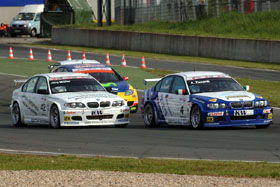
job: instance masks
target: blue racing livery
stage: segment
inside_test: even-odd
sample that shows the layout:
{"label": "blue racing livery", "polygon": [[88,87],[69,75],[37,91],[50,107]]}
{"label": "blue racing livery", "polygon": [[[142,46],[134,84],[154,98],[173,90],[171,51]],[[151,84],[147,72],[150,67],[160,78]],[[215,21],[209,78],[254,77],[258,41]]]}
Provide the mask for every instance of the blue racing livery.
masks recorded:
{"label": "blue racing livery", "polygon": [[272,123],[273,111],[268,101],[261,96],[244,90],[242,86],[228,75],[218,72],[181,72],[183,73],[172,74],[160,79],[156,79],[152,81],[159,81],[154,86],[144,91],[141,106],[141,110],[144,121],[147,126],[153,126],[162,124],[179,125],[189,125],[196,129],[204,127],[218,127],[241,126],[250,126],[254,125],[258,128],[263,128],[267,127]]}

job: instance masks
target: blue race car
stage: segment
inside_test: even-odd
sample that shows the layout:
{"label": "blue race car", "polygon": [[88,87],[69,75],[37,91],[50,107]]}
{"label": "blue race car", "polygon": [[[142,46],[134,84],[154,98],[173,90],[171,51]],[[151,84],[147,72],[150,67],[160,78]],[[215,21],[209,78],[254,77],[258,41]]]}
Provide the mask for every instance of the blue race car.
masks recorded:
{"label": "blue race car", "polygon": [[182,72],[168,75],[161,79],[147,79],[143,81],[145,82],[159,81],[155,85],[148,89],[144,90],[141,106],[141,110],[145,125],[148,126],[154,126],[162,124],[192,126],[195,130],[204,127],[218,127],[241,126],[250,126],[254,125],[258,128],[264,128],[269,127],[272,122],[273,115],[273,111],[268,101],[261,96],[247,91],[249,86],[242,87],[238,82],[226,74],[219,72],[199,71],[201,72]]}
{"label": "blue race car", "polygon": [[136,113],[138,109],[138,95],[136,89],[134,89],[131,85],[127,83],[128,77],[123,77],[110,66],[105,65],[100,63],[100,62],[93,60],[66,60],[68,61],[64,61],[56,63],[56,64],[49,67],[51,73],[52,72],[65,72],[84,73],[89,74],[92,76],[102,84],[102,86],[106,88],[106,89],[110,88],[110,92],[119,96],[126,100],[127,104],[130,108],[130,112],[132,113]]}

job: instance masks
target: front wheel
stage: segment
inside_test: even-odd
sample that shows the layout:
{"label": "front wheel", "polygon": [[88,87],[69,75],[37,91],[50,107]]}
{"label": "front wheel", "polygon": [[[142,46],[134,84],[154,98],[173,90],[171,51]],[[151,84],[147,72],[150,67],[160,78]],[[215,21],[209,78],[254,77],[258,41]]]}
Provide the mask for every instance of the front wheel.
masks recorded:
{"label": "front wheel", "polygon": [[30,36],[32,37],[36,37],[37,34],[36,29],[32,29],[31,32]]}
{"label": "front wheel", "polygon": [[191,113],[191,117],[190,115],[191,122],[191,126],[195,129],[199,129],[203,127],[202,115],[201,110],[199,106],[196,105],[192,108]]}
{"label": "front wheel", "polygon": [[14,103],[12,109],[12,125],[15,126],[22,126],[24,125],[21,120],[21,115],[20,108],[18,103]]}
{"label": "front wheel", "polygon": [[149,102],[145,107],[144,110],[144,122],[147,127],[152,127],[156,126],[155,115],[153,107]]}
{"label": "front wheel", "polygon": [[60,119],[59,110],[57,106],[55,105],[51,107],[50,114],[50,123],[52,127],[56,129],[60,127]]}

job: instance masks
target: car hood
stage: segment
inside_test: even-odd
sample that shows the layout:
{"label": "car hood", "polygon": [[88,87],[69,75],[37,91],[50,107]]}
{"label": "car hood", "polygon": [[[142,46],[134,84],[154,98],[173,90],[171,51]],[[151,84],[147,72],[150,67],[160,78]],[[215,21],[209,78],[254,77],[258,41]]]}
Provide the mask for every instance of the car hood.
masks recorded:
{"label": "car hood", "polygon": [[193,96],[198,98],[203,99],[203,98],[208,100],[209,99],[218,99],[226,101],[239,101],[241,100],[246,101],[250,101],[255,99],[255,94],[251,93],[252,92],[240,91],[225,91],[223,92],[211,92],[205,93],[193,94]]}
{"label": "car hood", "polygon": [[110,101],[118,99],[123,99],[118,96],[105,91],[98,91],[94,92],[83,92],[59,93],[53,95],[54,98],[63,100],[67,102],[85,102],[102,101]]}
{"label": "car hood", "polygon": [[102,83],[102,86],[105,87],[112,87],[112,92],[126,92],[129,88],[129,86],[127,82],[125,81],[121,81],[117,82],[114,82],[116,83],[112,82]]}

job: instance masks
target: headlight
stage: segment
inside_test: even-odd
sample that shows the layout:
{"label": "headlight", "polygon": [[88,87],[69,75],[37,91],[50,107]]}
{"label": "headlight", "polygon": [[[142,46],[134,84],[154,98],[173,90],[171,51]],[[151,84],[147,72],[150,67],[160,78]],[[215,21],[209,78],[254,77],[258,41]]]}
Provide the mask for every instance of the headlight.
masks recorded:
{"label": "headlight", "polygon": [[25,24],[24,27],[27,27],[29,25]]}
{"label": "headlight", "polygon": [[78,102],[75,102],[71,103],[65,103],[64,106],[68,108],[85,108],[85,105],[82,103]]}
{"label": "headlight", "polygon": [[125,92],[125,96],[131,95],[135,92],[134,91],[133,89],[130,89]]}
{"label": "headlight", "polygon": [[206,107],[213,109],[223,109],[228,107],[227,104],[223,103],[211,103],[206,105],[208,106]]}
{"label": "headlight", "polygon": [[265,100],[261,100],[263,101],[256,101],[255,103],[255,107],[258,108],[266,107],[268,104],[269,103]]}
{"label": "headlight", "polygon": [[112,106],[121,106],[125,105],[125,104],[124,100],[116,100],[118,101],[114,101],[112,104]]}

